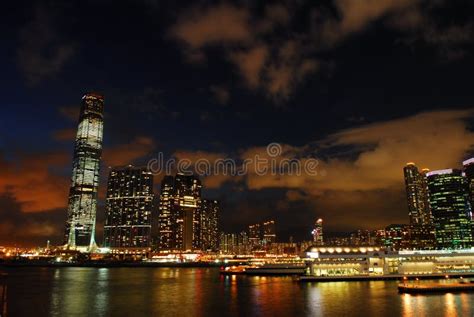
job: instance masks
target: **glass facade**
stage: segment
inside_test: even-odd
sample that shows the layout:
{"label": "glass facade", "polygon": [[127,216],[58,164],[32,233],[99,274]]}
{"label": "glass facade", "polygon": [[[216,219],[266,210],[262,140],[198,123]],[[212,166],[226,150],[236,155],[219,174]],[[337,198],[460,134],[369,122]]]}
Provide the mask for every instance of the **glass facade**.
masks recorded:
{"label": "glass facade", "polygon": [[322,245],[324,244],[323,239],[323,221],[320,217],[315,223],[315,226],[312,232],[313,240],[313,241],[315,244],[316,245]]}
{"label": "glass facade", "polygon": [[263,223],[263,246],[267,249],[269,249],[273,243],[274,244],[276,241],[276,235],[275,222],[274,220],[270,220]]}
{"label": "glass facade", "polygon": [[201,219],[200,224],[201,248],[204,250],[208,250],[217,251],[219,246],[218,235],[218,219],[220,206],[218,201],[214,200],[203,199],[201,202],[200,215]]}
{"label": "glass facade", "polygon": [[262,244],[261,233],[261,225],[259,224],[253,224],[255,225],[251,225],[248,227],[249,235],[249,242],[251,249],[258,249],[260,248]]}
{"label": "glass facade", "polygon": [[153,206],[153,174],[144,167],[137,167],[129,166],[124,168],[116,168],[111,170],[109,174],[106,203],[106,218],[104,228],[104,246],[109,247],[149,247],[151,243],[151,222]]}
{"label": "glass facade", "polygon": [[447,170],[434,171],[427,174],[431,209],[434,221],[436,241],[438,248],[445,249],[451,249],[471,247],[472,243],[471,222],[471,207],[469,202],[468,187],[467,181],[463,174],[458,170],[447,169]]}
{"label": "glass facade", "polygon": [[420,172],[414,163],[408,163],[404,168],[404,174],[407,198],[408,212],[410,221],[409,234],[409,240],[410,244],[405,246],[420,249],[430,249],[435,247],[434,229],[430,204],[429,197],[427,179],[426,175],[429,171],[428,169],[424,169]]}
{"label": "glass facade", "polygon": [[200,214],[201,192],[201,183],[199,179],[191,175],[186,175],[178,173],[175,178],[174,198],[174,202],[172,207],[176,220],[174,223],[174,230],[175,244],[174,248],[178,250],[184,250],[201,249],[200,233]]}
{"label": "glass facade", "polygon": [[202,239],[201,228],[202,224],[201,195],[201,183],[199,179],[192,175],[186,175],[178,173],[175,177],[167,176],[162,180],[159,207],[159,248],[163,250],[182,250],[180,251],[202,249],[203,245],[201,239]]}
{"label": "glass facade", "polygon": [[72,182],[69,194],[68,211],[65,234],[65,243],[68,247],[73,248],[81,247],[90,248],[95,246],[95,231],[98,187],[99,181],[99,170],[102,148],[103,124],[103,114],[104,100],[103,96],[96,93],[87,93],[82,99],[78,128],[76,135],[73,162]]}
{"label": "glass facade", "polygon": [[432,219],[430,208],[428,192],[426,176],[427,168],[420,172],[414,163],[408,163],[404,168],[404,174],[407,197],[409,216],[411,225],[431,225]]}
{"label": "glass facade", "polygon": [[169,250],[173,248],[174,244],[173,229],[173,224],[176,220],[172,212],[172,208],[174,191],[174,177],[170,176],[165,176],[161,183],[161,191],[159,201],[159,213],[158,217],[159,221],[159,234],[158,245],[159,249],[165,250]]}

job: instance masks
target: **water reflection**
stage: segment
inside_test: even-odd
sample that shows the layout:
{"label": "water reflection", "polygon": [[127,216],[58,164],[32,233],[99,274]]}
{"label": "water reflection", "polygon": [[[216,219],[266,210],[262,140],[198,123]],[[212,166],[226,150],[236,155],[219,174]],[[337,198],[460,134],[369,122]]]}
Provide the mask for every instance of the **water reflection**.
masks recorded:
{"label": "water reflection", "polygon": [[109,305],[108,298],[109,291],[108,288],[108,277],[109,269],[103,268],[99,269],[81,268],[68,268],[66,269],[56,269],[53,276],[53,288],[51,294],[50,309],[52,315],[63,316],[70,314],[87,315],[90,311],[92,306],[96,316],[106,316]]}
{"label": "water reflection", "polygon": [[[114,268],[106,269],[84,268],[51,268],[45,272],[38,269],[27,269],[10,272],[11,291],[9,295],[15,300],[8,300],[14,316],[143,316],[147,315],[168,316],[340,316],[348,315],[363,316],[463,316],[470,315],[473,308],[474,294],[468,293],[462,294],[418,295],[398,294],[396,281],[308,283],[302,284],[288,277],[220,276],[217,269],[203,268]],[[28,306],[22,303],[37,303]]]}

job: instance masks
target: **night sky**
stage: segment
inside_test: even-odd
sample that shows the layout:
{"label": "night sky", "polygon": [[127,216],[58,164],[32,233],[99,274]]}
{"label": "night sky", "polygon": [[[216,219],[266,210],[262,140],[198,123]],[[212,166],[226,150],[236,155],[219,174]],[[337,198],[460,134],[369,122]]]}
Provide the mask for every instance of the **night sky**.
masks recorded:
{"label": "night sky", "polygon": [[[0,244],[30,245],[61,242],[66,218],[74,140],[81,97],[87,91],[98,91],[105,95],[104,147],[97,236],[101,242],[107,167],[128,164],[145,164],[162,152],[166,158],[245,158],[255,154],[265,155],[267,144],[275,142],[282,146],[284,158],[318,158],[319,175],[258,175],[251,173],[241,177],[210,176],[203,179],[204,196],[222,201],[221,228],[227,232],[238,232],[253,222],[276,219],[278,240],[285,241],[291,235],[297,240],[310,238],[310,229],[316,218],[323,217],[326,232],[336,233],[360,228],[375,229],[394,223],[408,223],[402,168],[408,160],[433,170],[461,166],[461,161],[471,155],[474,139],[473,121],[474,27],[472,1],[442,0],[365,0],[201,2],[136,0],[132,1],[19,1],[2,3],[0,65],[1,114],[0,119]],[[161,175],[154,176],[158,194]]]}

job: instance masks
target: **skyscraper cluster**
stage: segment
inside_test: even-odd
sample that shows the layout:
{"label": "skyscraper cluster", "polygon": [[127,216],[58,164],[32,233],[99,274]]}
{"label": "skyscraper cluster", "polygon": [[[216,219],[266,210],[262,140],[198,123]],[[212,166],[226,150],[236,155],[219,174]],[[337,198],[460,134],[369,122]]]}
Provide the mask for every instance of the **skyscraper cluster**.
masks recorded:
{"label": "skyscraper cluster", "polygon": [[407,198],[410,221],[410,240],[416,248],[429,248],[433,247],[443,249],[467,248],[472,246],[473,239],[472,200],[472,187],[474,164],[474,158],[463,162],[464,170],[450,169],[431,171],[425,169],[420,172],[414,163],[408,163],[404,169]]}
{"label": "skyscraper cluster", "polygon": [[[191,250],[218,250],[218,218],[220,207],[218,201],[201,198],[202,185],[198,177],[178,173],[175,177],[167,175],[163,178],[159,200],[155,199],[153,174],[144,167],[130,166],[111,168],[108,179],[106,200],[104,234],[104,246],[114,248],[145,248],[154,247],[164,250],[186,251]],[[96,93],[89,93],[83,96],[74,150],[72,179],[70,191],[64,243],[67,248],[90,251],[96,247],[95,233],[100,164],[102,149],[104,97]]]}
{"label": "skyscraper cluster", "polygon": [[175,177],[167,176],[163,179],[161,186],[161,191],[159,199],[159,248],[165,250],[212,250],[216,251],[218,248],[218,217],[220,207],[218,201],[205,199],[201,198],[201,192],[202,186],[199,178],[192,175],[186,175],[178,173]]}
{"label": "skyscraper cluster", "polygon": [[266,250],[270,249],[271,245],[276,242],[276,237],[275,220],[269,220],[262,223],[252,224],[254,225],[249,225],[248,230],[248,241],[250,249],[256,250],[261,249],[266,249]]}

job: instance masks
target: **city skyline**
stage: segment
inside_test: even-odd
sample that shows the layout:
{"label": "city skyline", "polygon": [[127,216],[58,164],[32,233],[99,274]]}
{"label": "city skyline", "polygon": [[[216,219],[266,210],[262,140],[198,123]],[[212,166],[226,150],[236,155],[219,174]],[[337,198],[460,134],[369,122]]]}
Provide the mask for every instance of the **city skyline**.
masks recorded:
{"label": "city skyline", "polygon": [[[468,14],[473,6],[469,3],[410,1],[397,4],[387,1],[377,2],[373,11],[361,6],[342,5],[343,1],[323,3],[300,2],[244,3],[233,1],[218,3],[135,3],[131,11],[126,2],[112,5],[106,2],[81,6],[29,1],[23,9],[8,3],[3,32],[6,47],[1,60],[4,75],[0,126],[0,244],[43,245],[50,239],[55,246],[63,243],[75,141],[82,93],[97,91],[105,97],[102,155],[98,177],[96,241],[102,242],[106,210],[108,166],[145,166],[161,152],[164,156],[190,160],[228,158],[238,161],[256,155],[265,156],[268,144],[280,144],[283,159],[318,160],[318,175],[259,175],[252,173],[239,177],[216,175],[200,178],[204,188],[203,197],[219,201],[222,212],[220,219],[223,232],[239,232],[251,224],[274,219],[279,239],[310,240],[315,218],[324,218],[324,236],[361,229],[380,229],[392,224],[410,224],[402,167],[409,161],[434,170],[463,168],[462,162],[472,157],[474,142],[472,97],[470,79],[474,66],[472,51],[473,28]],[[154,192],[157,196],[164,174],[154,176]],[[80,22],[85,15],[91,22],[86,24]],[[131,23],[120,23],[125,15]],[[451,19],[446,19],[442,12],[449,12]]]}

